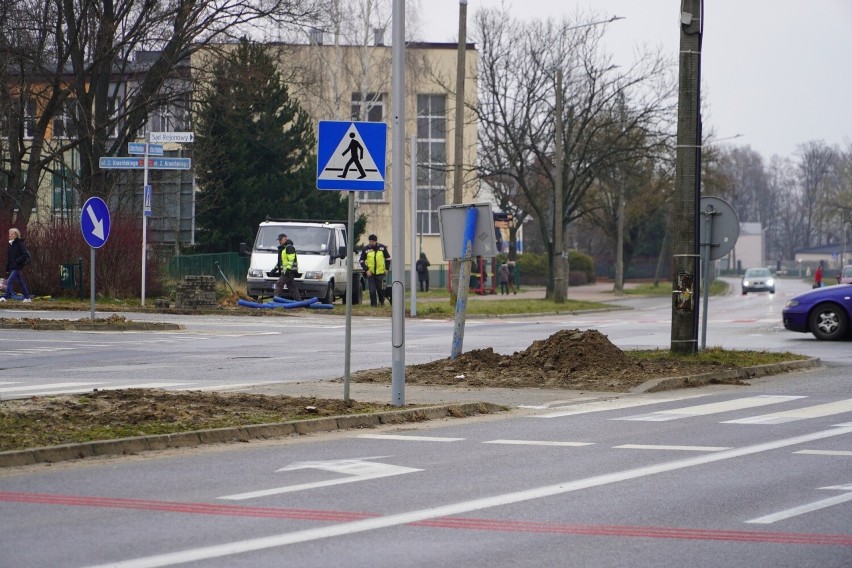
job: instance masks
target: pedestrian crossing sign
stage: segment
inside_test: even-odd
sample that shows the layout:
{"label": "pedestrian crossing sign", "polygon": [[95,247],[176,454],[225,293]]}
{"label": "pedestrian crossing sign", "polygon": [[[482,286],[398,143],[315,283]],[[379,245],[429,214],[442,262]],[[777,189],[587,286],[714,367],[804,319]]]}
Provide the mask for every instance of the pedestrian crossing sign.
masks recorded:
{"label": "pedestrian crossing sign", "polygon": [[380,122],[320,121],[318,135],[317,170],[317,189],[325,190],[385,191],[386,146],[387,142],[387,124]]}

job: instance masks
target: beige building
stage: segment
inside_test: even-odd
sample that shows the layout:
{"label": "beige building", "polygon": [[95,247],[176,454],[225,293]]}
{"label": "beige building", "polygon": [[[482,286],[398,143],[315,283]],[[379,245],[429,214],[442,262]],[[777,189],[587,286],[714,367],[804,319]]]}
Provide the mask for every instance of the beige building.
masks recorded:
{"label": "beige building", "polygon": [[[453,202],[453,169],[455,150],[455,90],[458,48],[456,43],[409,43],[406,49],[405,101],[406,170],[405,205],[405,264],[408,268],[416,259],[409,258],[410,239],[415,238],[417,254],[424,251],[435,269],[442,263],[438,207]],[[269,44],[278,51],[282,73],[287,77],[291,93],[311,115],[316,123],[324,120],[385,122],[388,126],[386,183],[384,192],[355,191],[356,219],[361,213],[367,217],[366,232],[360,243],[365,244],[367,234],[375,233],[383,244],[392,247],[392,154],[394,109],[392,104],[391,47],[384,45],[377,33],[376,43],[370,46],[326,45],[319,36],[313,36],[311,45]],[[463,139],[463,202],[474,203],[477,186],[474,167],[476,162],[477,128],[475,113],[466,109]],[[468,43],[466,53],[465,108],[476,105],[477,54],[473,45]],[[416,141],[417,220],[413,228],[409,217],[411,194],[411,137]]]}

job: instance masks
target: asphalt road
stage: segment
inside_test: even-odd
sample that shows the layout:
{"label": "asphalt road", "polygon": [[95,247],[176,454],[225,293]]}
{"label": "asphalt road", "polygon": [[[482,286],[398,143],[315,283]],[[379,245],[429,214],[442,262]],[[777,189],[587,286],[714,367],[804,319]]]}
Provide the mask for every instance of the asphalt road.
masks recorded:
{"label": "asphalt road", "polygon": [[[852,565],[852,370],[849,343],[825,343],[780,330],[780,295],[729,296],[711,301],[709,345],[791,350],[820,356],[829,362],[824,368],[749,381],[749,386],[722,386],[592,400],[550,400],[506,414],[264,441],[0,470],[0,567],[104,566],[305,567],[463,566],[846,567]],[[326,319],[306,319],[280,330],[278,321],[236,322],[203,318],[179,334],[57,334],[55,345],[26,331],[21,348],[38,349],[24,357],[4,356],[3,382],[64,381],[125,376],[128,382],[161,379],[189,384],[210,373],[209,388],[230,372],[233,384],[293,372],[322,379],[334,365],[305,368],[328,357],[340,359],[333,340],[342,333]],[[665,301],[629,300],[634,310],[583,315],[469,322],[465,349],[496,343],[505,352],[566,327],[598,327],[620,346],[667,346]],[[411,358],[446,357],[446,323],[421,322],[406,329]],[[359,320],[358,365],[386,366],[388,321]]]}

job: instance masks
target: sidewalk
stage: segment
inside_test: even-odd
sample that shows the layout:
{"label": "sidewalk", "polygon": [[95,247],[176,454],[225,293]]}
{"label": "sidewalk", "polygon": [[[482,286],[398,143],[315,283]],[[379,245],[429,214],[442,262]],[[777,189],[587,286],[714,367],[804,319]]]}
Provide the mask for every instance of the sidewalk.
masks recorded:
{"label": "sidewalk", "polygon": [[[614,285],[612,281],[603,281],[580,286],[570,286],[566,298],[570,300],[597,302],[617,302],[630,296],[616,296],[613,289]],[[499,293],[482,295],[470,293],[469,300],[500,301],[510,301],[516,299],[544,299],[546,294],[546,287],[523,286],[517,294],[502,295]],[[446,297],[430,297],[429,293],[417,292],[417,302],[446,301]],[[637,284],[628,282],[624,284],[625,290],[637,287]]]}

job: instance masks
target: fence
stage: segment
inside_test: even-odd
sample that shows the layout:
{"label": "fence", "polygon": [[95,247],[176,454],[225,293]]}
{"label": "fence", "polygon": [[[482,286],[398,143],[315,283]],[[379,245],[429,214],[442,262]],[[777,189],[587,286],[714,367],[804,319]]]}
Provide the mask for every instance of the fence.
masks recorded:
{"label": "fence", "polygon": [[180,280],[189,275],[207,275],[214,276],[218,281],[221,277],[220,269],[232,284],[238,283],[245,284],[247,271],[249,266],[250,258],[241,256],[237,253],[230,252],[228,253],[217,253],[186,255],[178,255],[171,258],[168,264],[168,273],[173,279]]}

